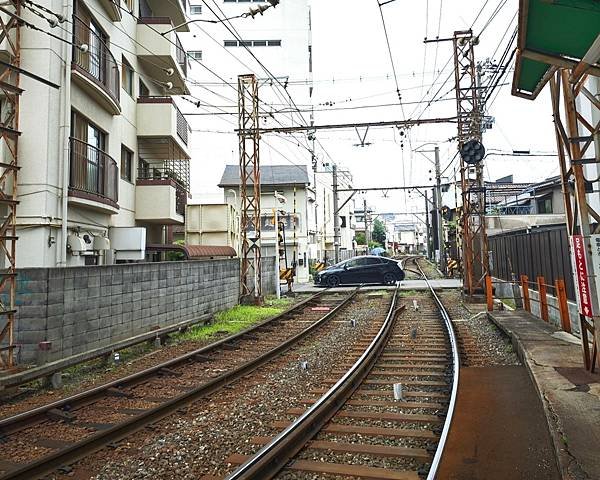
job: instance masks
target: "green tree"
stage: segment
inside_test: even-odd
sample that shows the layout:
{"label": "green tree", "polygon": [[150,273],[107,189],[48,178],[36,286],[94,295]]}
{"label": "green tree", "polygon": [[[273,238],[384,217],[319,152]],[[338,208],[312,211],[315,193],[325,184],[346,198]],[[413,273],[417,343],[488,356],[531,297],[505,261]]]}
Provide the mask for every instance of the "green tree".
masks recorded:
{"label": "green tree", "polygon": [[386,237],[385,227],[383,223],[379,219],[375,219],[373,223],[372,239],[382,245],[385,245]]}
{"label": "green tree", "polygon": [[365,245],[366,243],[365,233],[363,232],[357,232],[355,236],[355,240],[358,246],[359,245]]}

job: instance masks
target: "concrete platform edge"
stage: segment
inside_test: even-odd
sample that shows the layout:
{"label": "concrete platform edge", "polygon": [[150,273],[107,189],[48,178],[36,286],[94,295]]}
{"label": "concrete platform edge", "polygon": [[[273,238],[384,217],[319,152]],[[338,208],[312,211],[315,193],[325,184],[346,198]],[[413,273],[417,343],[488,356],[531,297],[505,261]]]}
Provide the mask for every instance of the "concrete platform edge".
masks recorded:
{"label": "concrete platform edge", "polygon": [[517,335],[496,319],[487,311],[487,318],[509,338],[516,351],[519,358],[525,367],[539,397],[542,403],[544,412],[552,439],[555,455],[561,476],[565,480],[574,480],[574,477],[569,473],[571,464],[577,461],[575,457],[569,453],[562,441],[563,434],[558,423],[556,414],[554,414],[548,401],[543,393],[535,375],[532,369],[532,358],[526,351],[521,341]]}

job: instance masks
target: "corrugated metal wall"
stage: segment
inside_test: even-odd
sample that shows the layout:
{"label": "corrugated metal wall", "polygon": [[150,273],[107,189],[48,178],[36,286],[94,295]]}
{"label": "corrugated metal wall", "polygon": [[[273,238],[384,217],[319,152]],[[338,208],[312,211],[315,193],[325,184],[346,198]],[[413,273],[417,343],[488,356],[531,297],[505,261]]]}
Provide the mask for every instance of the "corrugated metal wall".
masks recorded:
{"label": "corrugated metal wall", "polygon": [[513,273],[518,279],[521,274],[527,275],[530,281],[535,281],[538,275],[544,276],[546,284],[554,284],[555,279],[564,279],[566,286],[568,299],[575,301],[575,292],[569,252],[569,241],[565,225],[533,230],[528,233],[524,231],[506,233],[488,238],[493,264],[492,273],[495,277],[511,281]]}

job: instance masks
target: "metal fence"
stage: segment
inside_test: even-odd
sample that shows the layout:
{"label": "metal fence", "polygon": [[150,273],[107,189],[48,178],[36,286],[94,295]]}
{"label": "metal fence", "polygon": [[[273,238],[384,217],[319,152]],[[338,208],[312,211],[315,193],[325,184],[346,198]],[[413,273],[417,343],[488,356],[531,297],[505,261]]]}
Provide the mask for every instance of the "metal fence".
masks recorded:
{"label": "metal fence", "polygon": [[509,281],[520,278],[523,274],[533,280],[542,275],[550,285],[554,285],[556,280],[564,279],[568,299],[575,302],[575,292],[569,252],[569,242],[566,227],[563,225],[554,227],[531,231],[512,232],[489,237],[489,248],[492,253],[492,273],[494,277]]}

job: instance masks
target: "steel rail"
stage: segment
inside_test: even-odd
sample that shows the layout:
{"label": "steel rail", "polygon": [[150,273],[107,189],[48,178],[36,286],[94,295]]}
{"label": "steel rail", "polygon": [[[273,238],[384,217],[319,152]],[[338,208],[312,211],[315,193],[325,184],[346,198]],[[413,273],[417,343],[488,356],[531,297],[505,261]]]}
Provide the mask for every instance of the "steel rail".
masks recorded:
{"label": "steel rail", "polygon": [[442,432],[427,476],[427,480],[434,480],[436,477],[450,430],[456,404],[459,383],[460,365],[460,359],[458,349],[458,343],[452,322],[446,309],[423,271],[416,260],[417,266],[429,288],[441,314],[448,332],[452,355],[453,365],[453,382],[449,404]]}
{"label": "steel rail", "polygon": [[338,411],[361,384],[377,361],[380,353],[385,347],[393,326],[396,314],[405,307],[396,308],[399,287],[399,283],[393,297],[388,314],[381,328],[366,350],[345,375],[314,404],[310,408],[257,453],[226,478],[230,480],[267,480],[273,478],[304,446]]}
{"label": "steel rail", "polygon": [[76,394],[36,408],[0,420],[0,434],[10,434],[39,421],[46,421],[45,415],[51,410],[60,409],[68,406],[71,410],[75,406],[79,406],[82,401],[90,401],[100,396],[110,389],[133,385],[140,382],[162,370],[172,368],[195,357],[208,354],[225,344],[234,342],[272,323],[279,321],[286,316],[302,308],[307,304],[323,295],[328,289],[316,294],[289,308],[283,312],[275,316],[241,331],[236,334],[226,337],[203,347],[119,379],[111,381]]}
{"label": "steel rail", "polygon": [[[71,464],[110,444],[120,440],[172,414],[196,400],[215,392],[222,387],[241,378],[267,363],[313,332],[333,317],[356,296],[361,287],[359,286],[341,303],[317,321],[285,342],[254,359],[195,388],[169,400],[158,406],[135,416],[108,429],[95,433],[72,445],[10,471],[1,476],[0,480],[29,480],[42,477],[62,466]],[[294,311],[299,305],[304,305],[324,292],[320,292],[286,312]],[[250,332],[252,328],[224,340],[230,341]],[[23,414],[3,420],[5,427],[12,418],[22,417]],[[123,379],[110,384],[118,385]],[[75,396],[81,401],[82,394]],[[267,321],[259,325],[263,326],[271,321]],[[219,341],[219,345],[226,342]]]}

